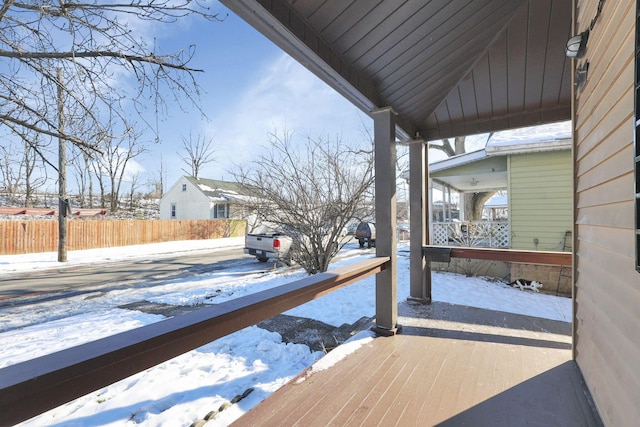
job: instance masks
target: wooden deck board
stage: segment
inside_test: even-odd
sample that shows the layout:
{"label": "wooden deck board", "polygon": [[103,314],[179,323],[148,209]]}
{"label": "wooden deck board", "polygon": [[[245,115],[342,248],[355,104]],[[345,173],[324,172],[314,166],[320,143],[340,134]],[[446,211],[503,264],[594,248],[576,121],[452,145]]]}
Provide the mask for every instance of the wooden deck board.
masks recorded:
{"label": "wooden deck board", "polygon": [[243,426],[380,426],[475,425],[509,426],[530,425],[595,426],[601,424],[591,405],[579,372],[571,357],[571,325],[561,322],[439,303],[423,306],[401,303],[400,311],[403,333],[392,337],[379,337],[358,349],[329,369],[309,374],[305,373],[275,392],[233,424]]}

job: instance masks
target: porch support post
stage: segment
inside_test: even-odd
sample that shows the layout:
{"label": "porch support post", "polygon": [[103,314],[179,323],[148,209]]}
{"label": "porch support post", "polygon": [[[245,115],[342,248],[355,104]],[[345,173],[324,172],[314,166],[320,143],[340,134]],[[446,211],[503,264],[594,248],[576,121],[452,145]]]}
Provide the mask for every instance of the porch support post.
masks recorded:
{"label": "porch support post", "polygon": [[376,333],[384,335],[395,335],[398,331],[397,320],[398,316],[397,285],[397,248],[396,225],[396,154],[395,131],[395,112],[390,108],[384,108],[373,112],[374,126],[375,176],[376,256],[390,257],[390,267],[376,275],[376,325],[373,329]]}
{"label": "porch support post", "polygon": [[430,266],[423,256],[423,246],[429,243],[429,224],[428,220],[429,210],[427,187],[427,175],[424,170],[428,167],[427,150],[424,140],[412,141],[409,150],[410,174],[410,191],[409,195],[410,201],[410,293],[408,300],[425,304],[431,303],[431,275]]}

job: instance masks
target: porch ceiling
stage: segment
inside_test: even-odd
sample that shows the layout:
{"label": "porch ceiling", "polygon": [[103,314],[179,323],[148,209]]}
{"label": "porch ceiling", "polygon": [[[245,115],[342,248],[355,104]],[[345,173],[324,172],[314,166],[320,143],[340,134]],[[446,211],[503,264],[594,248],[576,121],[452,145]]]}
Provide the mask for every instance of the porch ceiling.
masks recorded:
{"label": "porch ceiling", "polygon": [[454,191],[461,192],[476,192],[506,190],[508,186],[507,167],[507,156],[489,156],[485,150],[480,150],[473,152],[459,155],[434,163],[430,165],[430,176],[434,182],[451,187]]}
{"label": "porch ceiling", "polygon": [[470,192],[472,193],[484,191],[493,191],[506,190],[508,186],[507,172],[489,172],[485,173],[476,173],[467,175],[445,176],[433,178],[434,181],[447,186],[458,192],[465,193]]}
{"label": "porch ceiling", "polygon": [[444,0],[391,2],[356,0],[220,0],[228,7],[264,34],[366,113],[390,105],[398,115],[399,138],[406,138],[419,132],[421,137],[428,140],[515,128],[570,119],[571,90],[571,63],[564,53],[565,44],[571,34],[571,0]]}

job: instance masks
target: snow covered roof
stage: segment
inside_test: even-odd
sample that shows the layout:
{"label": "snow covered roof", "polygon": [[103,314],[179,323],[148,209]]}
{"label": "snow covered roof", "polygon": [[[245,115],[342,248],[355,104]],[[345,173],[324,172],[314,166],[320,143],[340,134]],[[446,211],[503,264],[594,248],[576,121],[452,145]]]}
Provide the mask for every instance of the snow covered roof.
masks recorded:
{"label": "snow covered roof", "polygon": [[569,121],[551,124],[494,133],[487,142],[485,148],[455,156],[439,161],[430,164],[430,171],[435,172],[467,164],[474,163],[492,156],[562,150],[569,150],[572,146],[571,125]]}
{"label": "snow covered roof", "polygon": [[506,195],[501,195],[497,194],[493,196],[485,203],[484,207],[487,208],[497,208],[508,207],[508,196]]}
{"label": "snow covered roof", "polygon": [[466,164],[473,163],[489,157],[484,148],[479,150],[450,157],[446,159],[435,162],[430,164],[429,168],[432,173],[442,170],[448,169]]}
{"label": "snow covered roof", "polygon": [[526,153],[546,151],[565,150],[570,149],[572,145],[571,122],[561,122],[544,125],[507,131],[498,132],[491,136],[485,147],[486,155],[498,155]]}
{"label": "snow covered roof", "polygon": [[227,202],[232,201],[239,201],[246,200],[246,196],[248,192],[245,186],[241,183],[201,178],[196,178],[189,176],[183,177],[186,179],[213,201]]}
{"label": "snow covered roof", "polygon": [[[429,165],[431,177],[435,180],[446,184],[454,188],[458,191],[469,192],[485,191],[506,188],[507,184],[506,161],[507,155],[554,151],[571,149],[572,145],[571,126],[570,121],[494,133],[486,144],[484,149],[458,155],[433,163]],[[455,169],[466,165],[473,165],[463,168]]]}

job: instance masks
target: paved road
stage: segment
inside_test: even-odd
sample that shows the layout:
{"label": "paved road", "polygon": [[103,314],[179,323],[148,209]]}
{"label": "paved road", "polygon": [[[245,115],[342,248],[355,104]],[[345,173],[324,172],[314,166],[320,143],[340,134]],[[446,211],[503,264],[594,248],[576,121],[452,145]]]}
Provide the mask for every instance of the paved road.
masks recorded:
{"label": "paved road", "polygon": [[30,295],[44,295],[78,293],[116,284],[120,286],[134,286],[143,280],[147,287],[150,282],[164,280],[170,278],[185,277],[208,272],[233,268],[234,270],[259,271],[272,267],[271,263],[258,263],[255,258],[244,254],[241,247],[211,251],[198,251],[172,254],[159,258],[112,262],[98,265],[68,267],[54,270],[7,275],[0,280],[0,302],[19,297]]}

